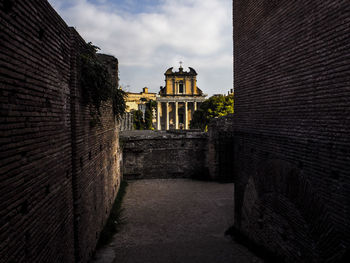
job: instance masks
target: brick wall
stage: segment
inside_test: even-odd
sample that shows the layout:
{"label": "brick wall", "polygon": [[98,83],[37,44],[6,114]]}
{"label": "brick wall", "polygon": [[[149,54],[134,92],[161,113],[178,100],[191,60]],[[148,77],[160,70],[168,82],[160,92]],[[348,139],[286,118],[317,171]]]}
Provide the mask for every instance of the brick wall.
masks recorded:
{"label": "brick wall", "polygon": [[225,134],[230,138],[234,153],[233,158],[232,177],[235,181],[235,226],[252,240],[284,258],[289,262],[333,262],[341,260],[349,246],[350,234],[349,224],[350,146],[349,88],[350,78],[349,34],[350,25],[348,0],[287,1],[247,0],[234,0],[233,5],[235,100],[235,114],[228,129],[220,121],[214,128],[219,129],[215,134]]}
{"label": "brick wall", "polygon": [[[0,262],[86,262],[94,249],[99,233],[105,222],[119,186],[119,168],[118,135],[116,123],[109,104],[103,105],[101,126],[91,127],[89,111],[81,99],[78,65],[79,51],[84,42],[74,29],[69,28],[45,0],[24,1],[0,0],[0,7],[0,57],[0,86],[1,113],[0,130],[0,170],[1,174],[0,185]],[[117,71],[117,60],[109,64]]]}
{"label": "brick wall", "polygon": [[190,178],[207,179],[208,175],[207,150],[207,134],[199,132],[180,132],[176,133],[160,131],[155,132],[151,131],[126,131],[120,134],[123,147],[123,176],[128,179],[173,178]]}

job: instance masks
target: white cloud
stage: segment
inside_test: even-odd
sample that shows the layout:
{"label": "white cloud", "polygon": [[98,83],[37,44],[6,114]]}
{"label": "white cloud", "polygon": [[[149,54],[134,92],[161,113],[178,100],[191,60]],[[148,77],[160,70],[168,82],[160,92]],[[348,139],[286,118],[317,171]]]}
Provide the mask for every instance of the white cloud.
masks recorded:
{"label": "white cloud", "polygon": [[185,61],[184,66],[194,67],[198,73],[198,82],[202,90],[206,93],[224,93],[232,88],[232,0],[160,0],[157,5],[150,6],[144,11],[132,12],[128,11],[138,2],[131,0],[124,0],[123,8],[111,0],[97,0],[93,3],[86,0],[49,0],[69,25],[74,26],[86,41],[90,41],[101,48],[102,52],[113,55],[118,58],[120,65],[120,78],[122,84],[131,86],[131,91],[140,91],[143,86],[149,86],[152,91],[158,91],[160,85],[164,85],[164,72],[169,67],[177,67],[180,60]]}

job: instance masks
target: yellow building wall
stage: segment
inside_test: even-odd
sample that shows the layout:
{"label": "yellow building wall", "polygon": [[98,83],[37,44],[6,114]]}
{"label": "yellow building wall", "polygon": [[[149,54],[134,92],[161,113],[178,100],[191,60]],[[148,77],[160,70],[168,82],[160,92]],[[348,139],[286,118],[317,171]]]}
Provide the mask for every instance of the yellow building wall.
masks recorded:
{"label": "yellow building wall", "polygon": [[[175,87],[177,82],[178,83],[182,80],[184,84],[185,91],[184,94],[188,95],[192,95],[192,88],[191,83],[192,77],[181,77],[175,76]],[[166,94],[170,95],[174,95],[173,82],[173,77],[166,77]],[[194,78],[194,95],[198,95],[197,85],[197,81],[195,77]],[[175,91],[176,93],[176,90]]]}
{"label": "yellow building wall", "polygon": [[134,102],[135,101],[129,102],[126,101],[126,112],[130,112],[134,110],[138,110],[138,103]]}
{"label": "yellow building wall", "polygon": [[167,77],[166,80],[166,94],[173,94],[173,90],[172,79],[173,81],[172,77]]}
{"label": "yellow building wall", "polygon": [[[139,104],[143,104],[149,101],[150,100],[156,100],[156,94],[154,93],[146,93],[142,92],[140,93],[126,93],[126,99],[125,97],[126,107],[127,105],[126,111],[129,112],[133,110],[138,110],[138,106]],[[146,99],[146,101],[141,101],[141,99]]]}

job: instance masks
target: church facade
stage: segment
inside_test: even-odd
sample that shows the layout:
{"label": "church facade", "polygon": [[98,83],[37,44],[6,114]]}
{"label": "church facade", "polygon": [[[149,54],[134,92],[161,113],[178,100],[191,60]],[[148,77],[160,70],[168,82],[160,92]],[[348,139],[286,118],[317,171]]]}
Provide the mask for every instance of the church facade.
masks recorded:
{"label": "church facade", "polygon": [[193,117],[193,114],[204,100],[206,96],[197,86],[197,73],[193,68],[189,67],[189,71],[184,71],[180,63],[180,69],[174,72],[172,67],[165,72],[165,86],[160,89],[159,95],[156,100],[157,102],[157,130],[189,129],[189,124]]}

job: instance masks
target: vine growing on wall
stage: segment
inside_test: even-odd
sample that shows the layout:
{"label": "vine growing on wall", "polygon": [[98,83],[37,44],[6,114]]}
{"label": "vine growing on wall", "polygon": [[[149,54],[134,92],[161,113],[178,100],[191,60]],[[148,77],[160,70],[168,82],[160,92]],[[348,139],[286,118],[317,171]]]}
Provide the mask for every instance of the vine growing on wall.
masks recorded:
{"label": "vine growing on wall", "polygon": [[119,119],[120,119],[125,112],[126,105],[125,104],[125,92],[113,84],[112,78],[107,69],[99,60],[97,56],[98,47],[89,42],[84,48],[80,56],[81,70],[80,81],[83,92],[83,98],[86,103],[90,105],[90,114],[92,118],[92,124],[100,123],[101,111],[100,111],[102,103],[109,101],[112,101],[114,115]]}

